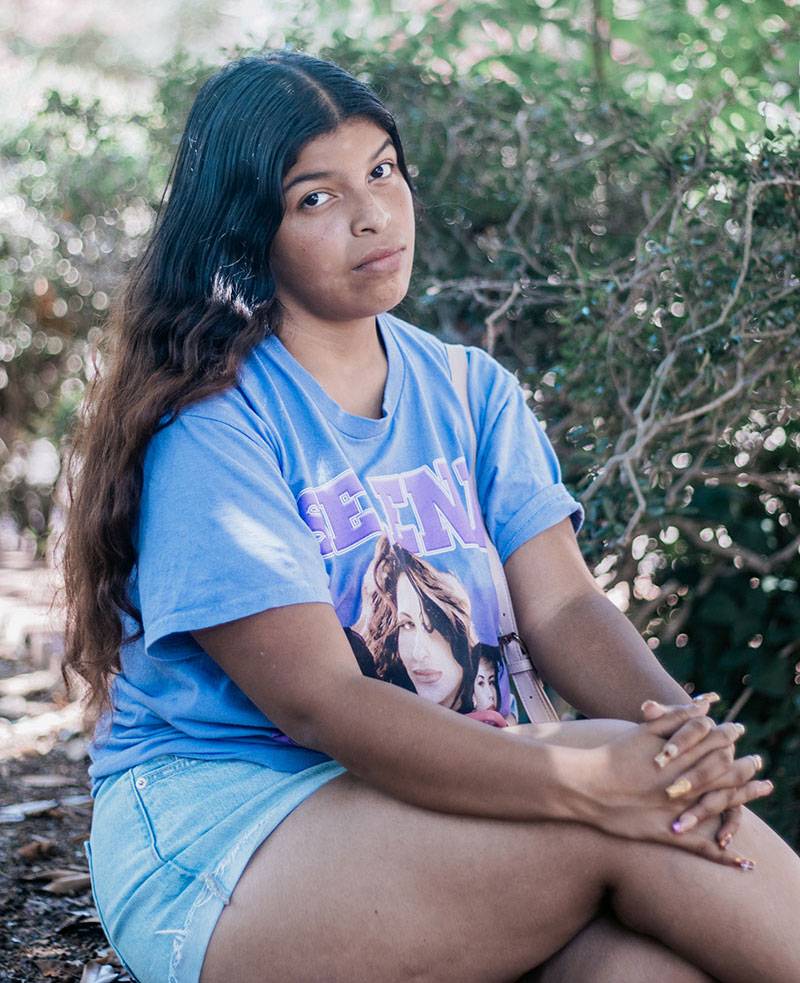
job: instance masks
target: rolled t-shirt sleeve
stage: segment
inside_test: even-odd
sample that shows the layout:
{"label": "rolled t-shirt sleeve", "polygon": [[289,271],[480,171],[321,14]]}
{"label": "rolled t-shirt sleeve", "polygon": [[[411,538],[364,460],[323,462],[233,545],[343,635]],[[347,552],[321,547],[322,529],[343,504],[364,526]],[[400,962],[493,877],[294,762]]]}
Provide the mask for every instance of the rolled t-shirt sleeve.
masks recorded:
{"label": "rolled t-shirt sleeve", "polygon": [[518,379],[487,352],[475,346],[466,346],[468,361],[468,394],[477,437],[476,484],[487,530],[503,563],[522,543],[569,516],[576,532],[582,527],[584,515],[582,507],[562,483],[560,465],[551,443],[540,423],[528,405]]}
{"label": "rolled t-shirt sleeve", "polygon": [[236,619],[274,607],[303,602],[331,602],[329,577],[314,534],[300,515],[291,489],[282,475],[276,453],[268,441],[224,421],[185,412],[153,437],[145,456],[138,534],[137,584],[148,652],[156,657],[171,658],[171,646],[159,642],[171,633],[191,631]]}

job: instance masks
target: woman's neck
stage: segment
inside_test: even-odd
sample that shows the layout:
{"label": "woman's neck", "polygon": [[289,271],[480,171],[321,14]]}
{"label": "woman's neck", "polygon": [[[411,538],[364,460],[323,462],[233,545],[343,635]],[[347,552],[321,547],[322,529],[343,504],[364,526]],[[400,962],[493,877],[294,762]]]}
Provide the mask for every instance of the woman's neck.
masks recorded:
{"label": "woman's neck", "polygon": [[354,381],[379,375],[387,370],[387,358],[375,316],[357,321],[337,324],[306,322],[300,327],[287,320],[278,332],[281,343],[306,370],[318,380],[340,381],[344,378]]}

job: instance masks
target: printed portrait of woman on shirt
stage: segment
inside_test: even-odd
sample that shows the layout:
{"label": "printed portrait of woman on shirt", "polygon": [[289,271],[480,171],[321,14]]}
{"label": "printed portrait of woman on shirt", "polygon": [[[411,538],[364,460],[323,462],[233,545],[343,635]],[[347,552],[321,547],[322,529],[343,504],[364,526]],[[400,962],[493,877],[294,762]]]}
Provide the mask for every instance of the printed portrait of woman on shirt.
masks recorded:
{"label": "printed portrait of woman on shirt", "polygon": [[501,700],[499,681],[500,671],[500,647],[479,643],[476,652],[478,663],[473,695],[476,710],[498,710]]}
{"label": "printed portrait of woman on shirt", "polygon": [[[498,673],[499,649],[478,642],[472,622],[470,598],[457,578],[435,567],[398,544],[391,544],[385,533],[378,539],[374,559],[365,575],[361,616],[347,633],[363,672],[366,650],[372,654],[376,677],[403,687],[431,701],[466,714],[489,710],[500,713],[503,719],[494,721],[499,725],[517,722],[511,706],[507,677]],[[491,700],[481,696],[480,705],[475,701],[476,687],[482,657],[485,681],[493,677],[494,694]],[[491,715],[481,713],[481,718],[490,723]],[[373,674],[367,666],[365,674]]]}

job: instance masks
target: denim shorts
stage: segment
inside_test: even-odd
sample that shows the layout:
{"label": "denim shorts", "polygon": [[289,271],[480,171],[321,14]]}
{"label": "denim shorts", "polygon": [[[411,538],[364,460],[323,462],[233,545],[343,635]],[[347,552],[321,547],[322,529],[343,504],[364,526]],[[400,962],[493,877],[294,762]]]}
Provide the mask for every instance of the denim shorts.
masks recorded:
{"label": "denim shorts", "polygon": [[95,797],[90,838],[84,845],[91,874],[92,891],[102,927],[125,968],[138,983],[197,983],[212,929],[254,851],[295,807],[329,780],[346,771],[337,761],[327,761],[292,775],[244,760],[198,759],[166,753],[102,780]]}

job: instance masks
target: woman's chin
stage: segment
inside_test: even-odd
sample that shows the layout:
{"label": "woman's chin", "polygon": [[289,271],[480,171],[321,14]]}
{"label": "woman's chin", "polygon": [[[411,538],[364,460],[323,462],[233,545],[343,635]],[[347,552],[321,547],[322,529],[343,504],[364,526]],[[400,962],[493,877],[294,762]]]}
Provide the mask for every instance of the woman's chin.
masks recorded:
{"label": "woman's chin", "polygon": [[456,695],[455,693],[447,693],[442,691],[441,687],[426,686],[415,681],[415,687],[419,695],[425,699],[435,703],[450,706]]}

